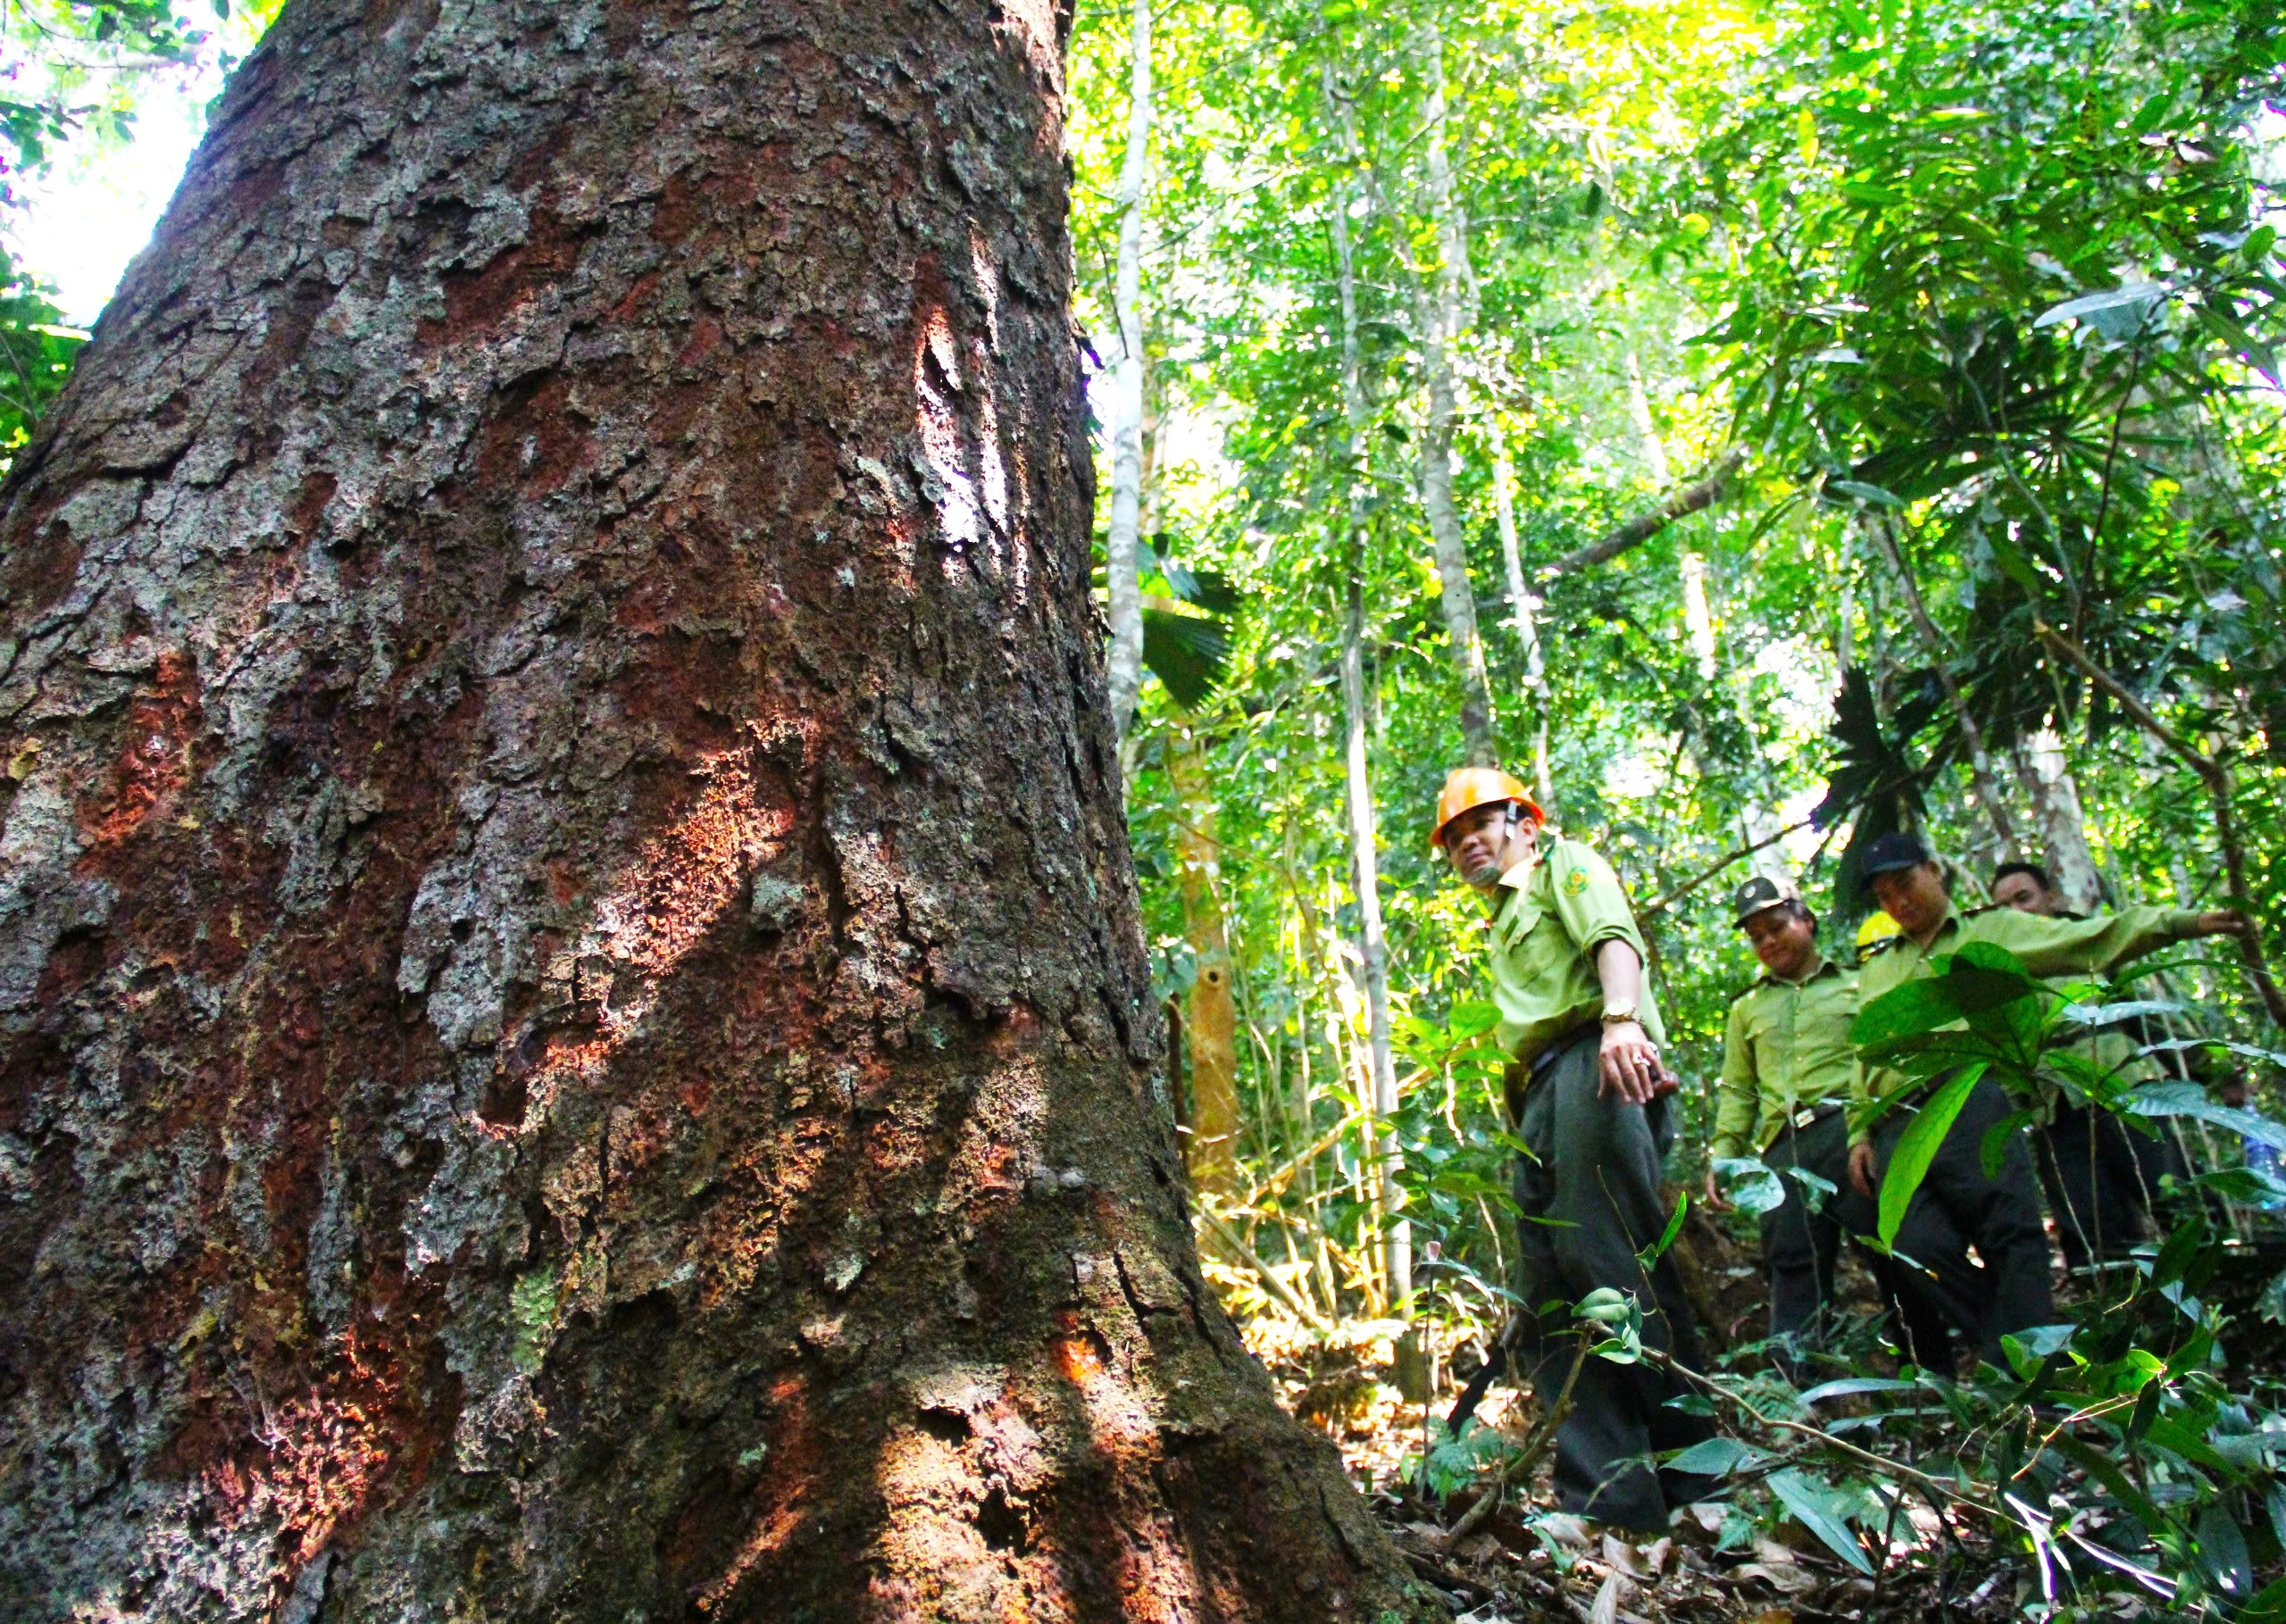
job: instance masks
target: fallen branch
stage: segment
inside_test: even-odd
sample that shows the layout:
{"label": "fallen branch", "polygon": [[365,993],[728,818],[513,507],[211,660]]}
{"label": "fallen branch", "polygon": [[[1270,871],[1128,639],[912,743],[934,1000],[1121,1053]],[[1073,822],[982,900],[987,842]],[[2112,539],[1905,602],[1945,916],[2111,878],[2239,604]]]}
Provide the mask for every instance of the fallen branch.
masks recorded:
{"label": "fallen branch", "polygon": [[1749,1416],[1756,1425],[1786,1430],[1809,1438],[1816,1444],[1847,1456],[1866,1470],[1912,1483],[1926,1495],[1939,1495],[1985,1514],[2014,1521],[2001,1506],[1962,1490],[1958,1486],[1860,1448],[1820,1428],[1759,1412],[1746,1400],[1660,1350],[1645,1347],[1642,1356]]}
{"label": "fallen branch", "polygon": [[2202,752],[2160,720],[2147,705],[2093,659],[2074,639],[2035,619],[2033,630],[2040,640],[2115,701],[2134,722],[2191,768],[2207,789],[2224,865],[2226,886],[2233,905],[2250,921],[2248,932],[2236,937],[2242,960],[2272,1021],[2286,1029],[2286,1003],[2270,971],[2262,945],[2259,919],[2245,874],[2245,861],[2234,809],[2235,783],[2228,766]]}
{"label": "fallen branch", "polygon": [[1456,1542],[1472,1533],[1493,1510],[1513,1478],[1528,1479],[1555,1439],[1557,1431],[1571,1412],[1577,1379],[1592,1345],[1591,1337],[1582,1333],[1566,1378],[1553,1404],[1546,1404],[1521,1448],[1500,1467],[1493,1482],[1449,1529],[1448,1537]]}
{"label": "fallen branch", "polygon": [[1484,1605],[1496,1600],[1494,1590],[1423,1553],[1400,1548],[1408,1563],[1418,1577],[1440,1588],[1462,1595],[1473,1607]]}
{"label": "fallen branch", "polygon": [[[1256,1185],[1242,1204],[1252,1207],[1282,1192],[1287,1184],[1308,1163],[1329,1149],[1346,1133],[1364,1120],[1358,1114],[1350,1114],[1343,1118],[1309,1146],[1287,1161]],[[1418,1080],[1418,1073],[1406,1083]]]}
{"label": "fallen branch", "polygon": [[1622,523],[1596,542],[1570,553],[1537,571],[1542,581],[1591,568],[1647,541],[1680,519],[1710,505],[1719,498],[1746,458],[1745,447],[1733,446],[1721,456],[1701,479],[1681,489],[1653,508]]}
{"label": "fallen branch", "polygon": [[1202,1204],[1196,1209],[1206,1224],[1234,1257],[1250,1266],[1262,1280],[1267,1293],[1315,1330],[1326,1331],[1331,1328],[1325,1318],[1314,1307],[1303,1302],[1235,1230]]}

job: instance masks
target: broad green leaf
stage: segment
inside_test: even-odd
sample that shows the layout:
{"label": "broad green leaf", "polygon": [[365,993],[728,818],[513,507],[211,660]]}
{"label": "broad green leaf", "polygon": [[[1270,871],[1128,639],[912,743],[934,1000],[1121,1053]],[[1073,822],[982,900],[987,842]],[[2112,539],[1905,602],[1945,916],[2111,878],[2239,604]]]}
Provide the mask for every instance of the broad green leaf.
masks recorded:
{"label": "broad green leaf", "polygon": [[1867,1377],[1842,1378],[1821,1384],[1799,1394],[1798,1398],[1804,1403],[1814,1403],[1826,1399],[1863,1394],[1915,1391],[1919,1384],[1897,1378]]}
{"label": "broad green leaf", "polygon": [[1892,1245],[1912,1197],[1925,1176],[1927,1170],[1985,1068],[1979,1065],[1968,1068],[1943,1086],[1920,1110],[1901,1137],[1892,1154],[1880,1192],[1877,1233],[1884,1245]]}
{"label": "broad green leaf", "polygon": [[2199,1562],[2216,1590],[2228,1599],[2240,1601],[2252,1599],[2252,1562],[2244,1537],[2224,1506],[2211,1503],[2201,1514],[2195,1526]]}
{"label": "broad green leaf", "polygon": [[2169,296],[2165,286],[2153,281],[2141,281],[2075,298],[2053,306],[2042,312],[2034,321],[2035,328],[2047,328],[2068,320],[2086,323],[2111,339],[2126,338],[2144,327],[2152,310]]}
{"label": "broad green leaf", "polygon": [[1713,1161],[1711,1169],[1727,1187],[1728,1197],[1742,1212],[1756,1216],[1773,1211],[1784,1203],[1784,1189],[1777,1173],[1756,1158],[1719,1158]]}
{"label": "broad green leaf", "polygon": [[1706,1476],[1726,1476],[1738,1470],[1756,1466],[1769,1458],[1765,1453],[1728,1437],[1715,1437],[1689,1446],[1662,1462],[1666,1469],[1680,1472]]}
{"label": "broad green leaf", "polygon": [[1798,1470],[1792,1469],[1773,1474],[1766,1482],[1791,1514],[1844,1561],[1869,1577],[1873,1571],[1860,1543],[1845,1524],[1831,1514],[1818,1487]]}
{"label": "broad green leaf", "polygon": [[1675,1207],[1661,1235],[1655,1243],[1637,1254],[1639,1268],[1648,1271],[1672,1245],[1683,1225],[1689,1203],[1689,1192],[1679,1192]]}
{"label": "broad green leaf", "polygon": [[2211,1103],[2200,1085],[2179,1081],[2150,1085],[2135,1089],[2128,1095],[2124,1108],[2130,1114],[2150,1117],[2187,1116],[2213,1123],[2255,1141],[2286,1151],[2286,1127],[2253,1112]]}

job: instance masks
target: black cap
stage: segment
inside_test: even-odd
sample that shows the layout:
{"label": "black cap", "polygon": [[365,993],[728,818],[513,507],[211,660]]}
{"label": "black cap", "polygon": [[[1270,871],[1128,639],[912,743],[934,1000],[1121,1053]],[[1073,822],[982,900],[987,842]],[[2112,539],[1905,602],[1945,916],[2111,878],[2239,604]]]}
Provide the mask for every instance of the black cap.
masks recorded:
{"label": "black cap", "polygon": [[1931,860],[1931,854],[1918,836],[1902,831],[1893,831],[1878,836],[1868,845],[1861,862],[1861,875],[1866,887],[1876,875],[1911,869]]}
{"label": "black cap", "polygon": [[1741,928],[1753,915],[1798,899],[1796,887],[1765,876],[1758,875],[1746,880],[1734,894],[1732,906],[1734,923]]}

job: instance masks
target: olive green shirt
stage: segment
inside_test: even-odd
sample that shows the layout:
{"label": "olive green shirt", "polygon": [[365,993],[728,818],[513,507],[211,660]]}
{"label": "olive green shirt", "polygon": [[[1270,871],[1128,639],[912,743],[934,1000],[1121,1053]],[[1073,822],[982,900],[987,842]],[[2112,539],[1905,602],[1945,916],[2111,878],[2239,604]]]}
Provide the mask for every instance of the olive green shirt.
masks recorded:
{"label": "olive green shirt", "polygon": [[1603,943],[1615,939],[1628,943],[1646,967],[1637,1014],[1651,1042],[1664,1046],[1664,1030],[1648,986],[1648,954],[1623,889],[1613,869],[1590,848],[1575,841],[1556,839],[1533,862],[1519,864],[1500,877],[1490,926],[1490,967],[1493,1001],[1499,1012],[1498,1042],[1516,1060],[1529,1064],[1565,1032],[1598,1020],[1606,1001],[1593,960]]}
{"label": "olive green shirt", "polygon": [[1820,954],[1809,974],[1794,982],[1767,973],[1732,1003],[1726,1029],[1723,1065],[1718,1087],[1711,1159],[1724,1159],[1766,1150],[1796,1112],[1829,1101],[1842,1103],[1850,1098],[1857,1068],[1848,1033],[1857,1010],[1857,975]]}
{"label": "olive green shirt", "polygon": [[[2033,977],[2054,977],[2104,970],[2191,936],[2200,916],[2197,911],[2173,908],[2134,908],[2114,915],[2085,920],[2054,919],[2003,907],[1986,907],[1966,914],[1953,907],[1925,949],[1908,936],[1898,936],[1867,959],[1860,972],[1860,1002],[1865,1005],[1905,982],[1934,973],[1930,962],[1975,941],[1997,945],[2014,954]],[[1906,1075],[1892,1069],[1859,1067],[1852,1095],[1862,1107],[1907,1085]],[[1864,1116],[1853,1112],[1853,1144],[1868,1140],[1871,1129]]]}

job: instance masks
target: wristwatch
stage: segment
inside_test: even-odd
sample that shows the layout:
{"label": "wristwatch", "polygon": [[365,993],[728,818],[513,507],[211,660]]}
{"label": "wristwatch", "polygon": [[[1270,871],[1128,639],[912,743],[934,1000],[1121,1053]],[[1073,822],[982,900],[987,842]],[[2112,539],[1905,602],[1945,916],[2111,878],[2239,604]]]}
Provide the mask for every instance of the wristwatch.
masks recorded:
{"label": "wristwatch", "polygon": [[1633,1003],[1609,1004],[1601,1011],[1601,1021],[1606,1027],[1638,1021],[1639,1014],[1637,1006]]}

